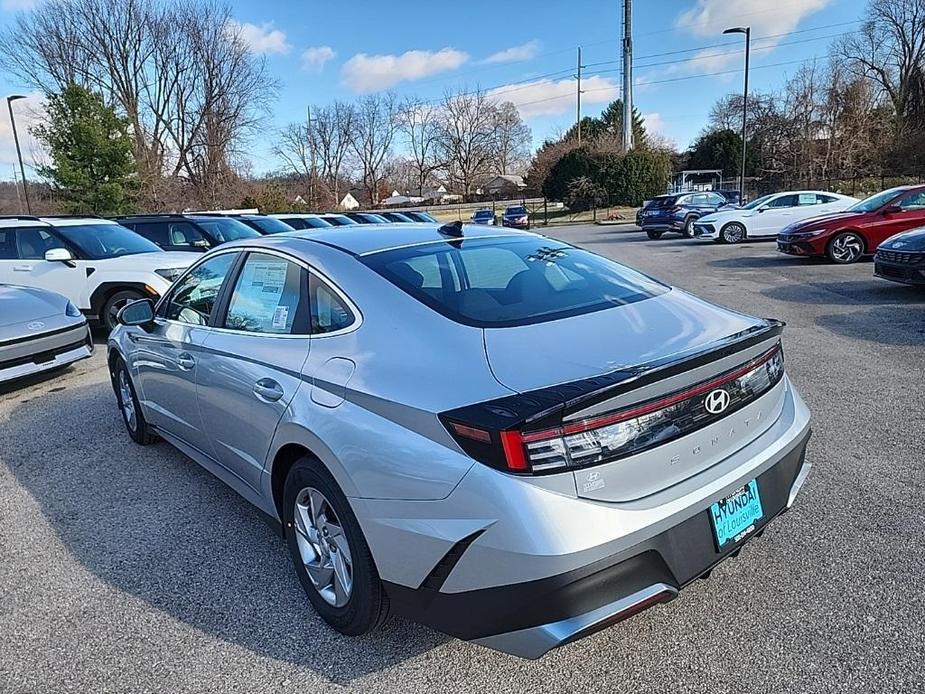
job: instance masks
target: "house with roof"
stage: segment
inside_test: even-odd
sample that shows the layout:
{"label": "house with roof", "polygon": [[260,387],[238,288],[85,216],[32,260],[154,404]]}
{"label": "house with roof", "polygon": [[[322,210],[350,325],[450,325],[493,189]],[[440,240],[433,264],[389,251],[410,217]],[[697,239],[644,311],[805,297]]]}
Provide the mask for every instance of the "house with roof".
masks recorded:
{"label": "house with roof", "polygon": [[523,177],[519,175],[502,174],[496,176],[488,181],[482,188],[485,194],[496,197],[509,196],[517,196],[527,187]]}

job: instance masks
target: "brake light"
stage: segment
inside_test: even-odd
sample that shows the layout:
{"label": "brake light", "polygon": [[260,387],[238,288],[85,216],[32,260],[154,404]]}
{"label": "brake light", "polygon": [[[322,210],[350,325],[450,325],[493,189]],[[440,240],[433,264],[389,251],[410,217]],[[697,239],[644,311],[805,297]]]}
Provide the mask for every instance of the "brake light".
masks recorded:
{"label": "brake light", "polygon": [[[662,444],[708,425],[746,405],[775,386],[783,378],[783,354],[779,344],[744,364],[717,376],[667,395],[587,419],[563,422],[557,426],[540,429],[512,429],[494,430],[477,422],[470,423],[441,417],[446,427],[463,450],[477,460],[496,468],[515,473],[542,474],[580,468],[629,456]],[[717,412],[706,407],[706,398],[718,389],[726,393],[726,406]]]}

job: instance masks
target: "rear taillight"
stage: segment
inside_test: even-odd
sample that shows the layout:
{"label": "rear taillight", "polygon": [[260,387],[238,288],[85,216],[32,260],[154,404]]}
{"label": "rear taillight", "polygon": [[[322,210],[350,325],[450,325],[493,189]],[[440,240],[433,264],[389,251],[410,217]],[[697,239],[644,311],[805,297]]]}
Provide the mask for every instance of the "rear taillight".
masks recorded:
{"label": "rear taillight", "polygon": [[463,449],[474,458],[493,467],[515,473],[542,474],[584,467],[625,457],[662,444],[708,425],[743,407],[772,388],[783,378],[783,354],[779,344],[742,366],[679,391],[587,419],[566,421],[555,427],[533,430],[529,428],[500,430],[442,417],[448,430]]}

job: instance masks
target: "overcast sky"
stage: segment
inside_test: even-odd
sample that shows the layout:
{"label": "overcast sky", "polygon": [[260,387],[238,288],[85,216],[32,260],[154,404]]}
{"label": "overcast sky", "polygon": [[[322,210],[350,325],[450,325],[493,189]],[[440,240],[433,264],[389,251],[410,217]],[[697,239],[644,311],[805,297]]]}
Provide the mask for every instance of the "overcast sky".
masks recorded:
{"label": "overcast sky", "polygon": [[[622,7],[621,0],[519,0],[422,3],[409,0],[336,2],[263,0],[240,0],[230,5],[253,51],[266,56],[271,71],[283,85],[274,108],[273,126],[304,118],[307,104],[321,104],[384,89],[436,100],[448,89],[487,89],[516,104],[534,132],[534,146],[574,123],[576,46],[583,45],[584,76],[583,114],[594,115],[620,92],[620,39]],[[685,148],[702,129],[713,101],[726,93],[742,90],[742,38],[720,34],[728,26],[751,25],[753,37],[751,87],[757,90],[774,89],[799,67],[799,61],[823,55],[836,35],[856,28],[865,0],[636,0],[634,6],[635,102],[650,128]],[[9,180],[15,155],[6,109],[0,117],[0,179]],[[252,146],[254,172],[260,173],[278,166],[271,154],[273,127]],[[15,13],[35,4],[27,0],[0,0],[0,22],[6,24]],[[16,103],[21,137],[39,98]],[[29,93],[28,87],[0,74],[4,93]],[[28,165],[33,159],[33,145],[26,136],[24,154]]]}

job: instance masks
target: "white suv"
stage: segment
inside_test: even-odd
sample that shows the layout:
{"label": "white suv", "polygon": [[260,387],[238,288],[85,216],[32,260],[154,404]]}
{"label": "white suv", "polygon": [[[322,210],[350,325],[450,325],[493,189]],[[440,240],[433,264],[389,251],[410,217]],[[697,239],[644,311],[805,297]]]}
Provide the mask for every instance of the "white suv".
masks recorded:
{"label": "white suv", "polygon": [[139,298],[159,298],[186,267],[201,256],[197,253],[166,252],[134,232],[110,220],[91,217],[20,217],[0,217],[0,284],[13,284],[37,287],[57,292],[67,297],[91,320],[97,320],[109,330],[115,326],[115,317],[122,305]]}

